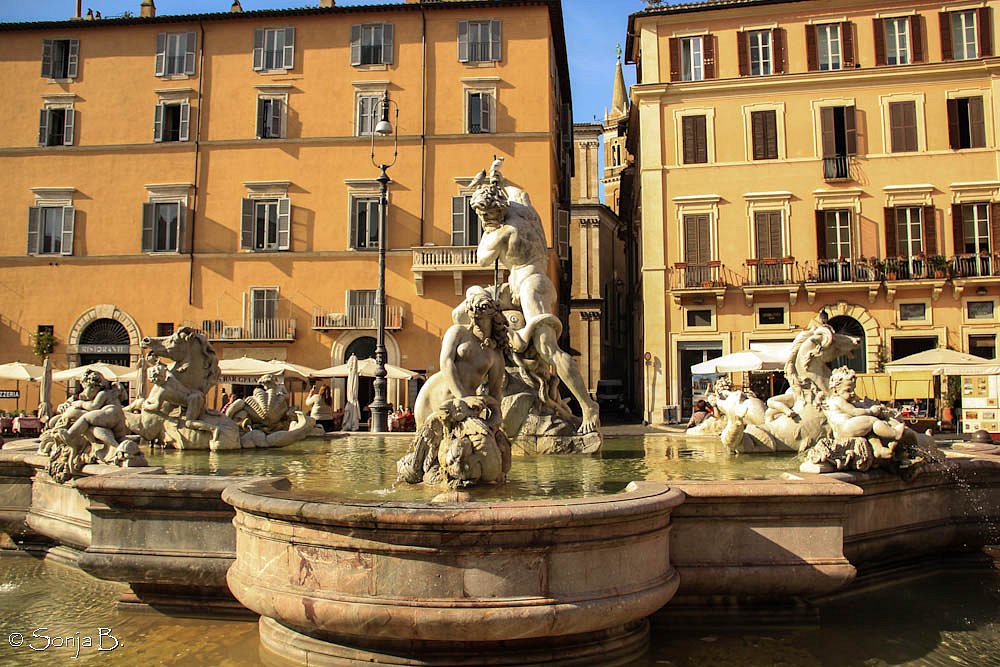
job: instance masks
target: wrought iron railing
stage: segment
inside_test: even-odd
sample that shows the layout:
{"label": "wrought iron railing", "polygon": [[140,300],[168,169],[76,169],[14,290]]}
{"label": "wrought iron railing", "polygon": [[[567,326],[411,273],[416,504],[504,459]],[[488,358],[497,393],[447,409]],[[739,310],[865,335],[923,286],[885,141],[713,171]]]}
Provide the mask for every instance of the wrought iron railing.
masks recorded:
{"label": "wrought iron railing", "polygon": [[834,180],[845,180],[849,178],[849,170],[850,162],[848,156],[838,155],[839,156],[823,157],[823,171],[824,179],[829,181]]}
{"label": "wrought iron railing", "polygon": [[746,263],[747,272],[746,285],[753,286],[784,285],[791,285],[802,281],[798,265],[795,262],[793,257],[780,258],[748,259]]}
{"label": "wrought iron railing", "polygon": [[965,254],[953,256],[949,263],[951,275],[958,278],[983,277],[1000,277],[1000,255],[993,255],[986,253],[980,254]]}
{"label": "wrought iron railing", "polygon": [[[343,312],[336,312],[331,308],[315,307],[313,313],[313,329],[321,330],[328,329],[357,329],[374,330],[377,325],[377,307],[373,305],[356,305],[347,307]],[[403,306],[386,306],[386,328],[396,330],[401,328],[403,323]]]}
{"label": "wrought iron railing", "polygon": [[204,333],[212,341],[291,341],[295,339],[296,331],[296,321],[292,319],[265,318],[248,320],[244,323],[232,323],[220,319],[212,320],[203,320],[200,327],[188,322],[186,325]]}

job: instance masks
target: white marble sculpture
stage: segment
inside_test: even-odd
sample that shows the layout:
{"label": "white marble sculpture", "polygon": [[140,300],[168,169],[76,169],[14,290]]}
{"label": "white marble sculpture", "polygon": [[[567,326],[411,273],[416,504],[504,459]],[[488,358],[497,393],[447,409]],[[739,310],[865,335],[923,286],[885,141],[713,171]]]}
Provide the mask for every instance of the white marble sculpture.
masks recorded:
{"label": "white marble sculpture", "polygon": [[78,397],[67,401],[58,407],[56,415],[50,419],[39,439],[39,453],[49,457],[47,471],[52,478],[61,483],[81,474],[85,465],[99,463],[131,467],[147,465],[145,459],[135,442],[138,438],[130,435],[120,397],[119,387],[110,383],[96,371],[86,371],[81,380],[83,390]]}
{"label": "white marble sculpture", "polygon": [[243,448],[280,447],[288,445],[303,439],[311,434],[315,425],[315,420],[291,406],[288,391],[276,376],[264,375],[259,380],[260,385],[247,398],[234,400],[226,409],[226,416],[238,423],[241,433],[240,443]]}

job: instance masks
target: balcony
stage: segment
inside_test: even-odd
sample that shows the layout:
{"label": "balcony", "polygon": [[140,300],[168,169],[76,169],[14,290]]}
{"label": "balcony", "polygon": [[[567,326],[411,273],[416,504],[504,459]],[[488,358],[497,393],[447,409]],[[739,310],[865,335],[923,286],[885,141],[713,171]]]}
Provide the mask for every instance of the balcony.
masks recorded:
{"label": "balcony", "polygon": [[464,282],[463,277],[465,273],[492,273],[492,267],[479,267],[476,257],[477,251],[477,246],[424,246],[412,248],[412,270],[416,285],[417,295],[424,296],[424,273],[451,273],[454,281],[455,295],[460,296],[464,294]]}
{"label": "balcony", "polygon": [[792,256],[782,258],[747,259],[745,263],[746,271],[746,276],[742,287],[748,308],[752,307],[756,294],[787,294],[792,306],[796,303],[798,290],[802,279],[800,267]]}
{"label": "balcony", "polygon": [[1000,254],[984,253],[978,254],[965,254],[953,256],[948,263],[948,267],[952,281],[953,295],[956,300],[960,298],[966,286],[973,285],[980,289],[990,284],[1000,284]]}
{"label": "balcony", "polygon": [[[317,331],[340,330],[375,330],[377,326],[377,307],[373,305],[356,305],[347,307],[345,312],[334,312],[333,308],[314,307],[312,329]],[[403,306],[386,306],[386,330],[400,330],[403,325]]]}
{"label": "balcony", "polygon": [[670,290],[675,302],[679,304],[682,297],[689,297],[697,299],[703,299],[707,296],[716,298],[720,306],[723,304],[726,288],[731,284],[735,284],[736,279],[721,262],[715,260],[702,264],[675,263],[673,269],[670,273]]}
{"label": "balcony", "polygon": [[869,303],[874,303],[883,277],[884,262],[878,259],[854,258],[841,258],[839,259],[819,259],[814,266],[807,262],[804,268],[805,287],[809,304],[813,304],[817,293],[825,291],[841,291],[854,288],[868,291]]}
{"label": "balcony", "polygon": [[242,323],[232,323],[221,320],[205,320],[201,323],[201,327],[195,327],[190,323],[185,324],[204,333],[211,342],[231,343],[236,342],[294,342],[296,333],[296,323],[294,319],[255,319]]}
{"label": "balcony", "polygon": [[823,172],[824,180],[829,181],[841,181],[850,179],[849,169],[850,165],[850,156],[842,155],[823,157]]}

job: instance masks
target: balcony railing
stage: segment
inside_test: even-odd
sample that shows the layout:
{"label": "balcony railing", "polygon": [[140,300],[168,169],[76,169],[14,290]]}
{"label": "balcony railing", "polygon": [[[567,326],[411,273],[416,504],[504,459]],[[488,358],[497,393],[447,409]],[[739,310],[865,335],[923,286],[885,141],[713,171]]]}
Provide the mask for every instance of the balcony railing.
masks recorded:
{"label": "balcony railing", "polygon": [[[377,326],[377,307],[373,305],[356,305],[347,307],[345,312],[334,312],[332,308],[314,308],[313,315],[313,330],[333,330],[350,329],[375,330]],[[403,306],[386,306],[386,328],[392,330],[401,329],[403,324]]]}
{"label": "balcony railing", "polygon": [[823,157],[823,169],[824,179],[828,181],[849,179],[849,168],[850,162],[848,156],[838,155],[839,156]]}
{"label": "balcony railing", "polygon": [[928,259],[924,257],[903,257],[899,258],[890,258],[885,261],[885,279],[888,281],[902,281],[931,278],[934,277]]}
{"label": "balcony railing", "polygon": [[840,259],[819,259],[815,268],[808,267],[806,271],[806,281],[822,283],[873,282],[882,281],[881,262],[872,262],[866,259],[844,258]]}
{"label": "balcony railing", "polygon": [[746,286],[775,286],[795,284],[801,282],[797,265],[796,265],[793,257],[780,258],[750,259],[746,260],[747,273]]}
{"label": "balcony railing", "polygon": [[956,278],[991,277],[1000,277],[1000,255],[980,254],[965,254],[952,257],[949,263],[952,276]]}
{"label": "balcony railing", "polygon": [[712,261],[702,265],[698,264],[678,263],[674,264],[674,269],[671,275],[671,289],[702,289],[723,288],[733,283],[726,268],[717,261]]}
{"label": "balcony railing", "polygon": [[480,269],[476,258],[477,246],[423,246],[412,249],[413,255],[413,263],[412,267],[414,271],[451,271],[465,269]]}
{"label": "balcony railing", "polygon": [[253,319],[243,323],[232,323],[221,320],[203,320],[200,327],[196,327],[190,323],[185,324],[205,334],[210,341],[222,342],[239,341],[295,341],[296,323],[294,319],[282,319],[270,318],[268,319]]}

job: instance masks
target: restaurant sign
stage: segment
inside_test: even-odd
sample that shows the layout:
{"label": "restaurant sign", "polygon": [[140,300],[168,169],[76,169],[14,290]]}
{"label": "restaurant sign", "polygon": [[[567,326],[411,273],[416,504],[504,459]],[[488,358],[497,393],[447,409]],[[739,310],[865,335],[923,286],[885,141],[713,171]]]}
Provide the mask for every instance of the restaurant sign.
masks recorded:
{"label": "restaurant sign", "polygon": [[21,396],[19,390],[0,390],[0,399],[17,399]]}
{"label": "restaurant sign", "polygon": [[78,348],[79,354],[112,354],[116,355],[123,354],[128,354],[130,349],[128,345],[100,344],[79,344]]}

